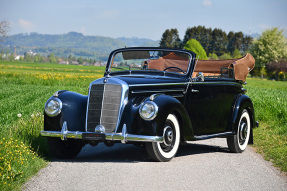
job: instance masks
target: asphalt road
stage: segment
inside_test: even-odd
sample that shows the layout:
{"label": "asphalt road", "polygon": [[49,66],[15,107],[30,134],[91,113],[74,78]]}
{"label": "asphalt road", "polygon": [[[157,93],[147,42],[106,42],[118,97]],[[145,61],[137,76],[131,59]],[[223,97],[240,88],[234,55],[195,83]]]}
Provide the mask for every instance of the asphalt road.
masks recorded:
{"label": "asphalt road", "polygon": [[117,144],[111,148],[107,147],[103,144],[99,144],[97,147],[85,146],[77,158],[65,161],[61,160],[51,162],[48,167],[43,169],[24,186],[23,190],[67,190],[71,191],[76,190],[81,190],[85,191],[94,190],[195,190],[227,190],[278,191],[287,190],[287,177],[281,174],[250,147],[241,154],[235,154],[228,151],[225,139],[212,139],[203,141],[193,142],[180,146],[179,150],[175,158],[169,162],[154,162],[149,159],[144,148],[129,145]]}

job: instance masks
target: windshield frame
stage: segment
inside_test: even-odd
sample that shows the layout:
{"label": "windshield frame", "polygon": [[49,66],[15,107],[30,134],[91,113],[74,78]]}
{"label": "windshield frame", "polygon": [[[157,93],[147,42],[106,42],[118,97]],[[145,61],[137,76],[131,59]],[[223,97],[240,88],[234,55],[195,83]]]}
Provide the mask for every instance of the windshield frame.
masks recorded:
{"label": "windshield frame", "polygon": [[[195,53],[192,52],[187,50],[177,49],[168,48],[154,47],[134,47],[130,48],[123,48],[112,51],[109,57],[106,68],[105,75],[124,75],[125,75],[128,71],[131,76],[134,73],[139,73],[134,71],[139,71],[143,73],[144,75],[146,72],[147,76],[149,73],[152,74],[160,73],[163,75],[167,75],[171,74],[172,76],[177,75],[175,76],[187,77],[191,76],[192,71],[194,67],[194,62],[196,57]],[[174,72],[157,70],[157,72],[153,72],[152,70],[133,70],[113,71],[112,73],[111,69],[111,65],[113,62],[114,57],[115,59],[115,55],[121,52],[126,52],[129,51],[158,51],[173,52],[184,53],[188,55],[189,57],[188,66],[187,70],[185,74],[181,74],[177,72]]]}

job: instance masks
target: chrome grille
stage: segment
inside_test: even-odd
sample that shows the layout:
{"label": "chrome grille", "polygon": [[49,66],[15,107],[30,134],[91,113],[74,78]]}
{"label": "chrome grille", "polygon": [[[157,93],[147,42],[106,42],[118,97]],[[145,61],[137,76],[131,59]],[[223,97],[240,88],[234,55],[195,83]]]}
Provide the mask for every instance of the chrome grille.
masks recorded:
{"label": "chrome grille", "polygon": [[104,126],[107,133],[109,133],[113,132],[116,128],[118,117],[121,101],[121,95],[122,89],[121,85],[115,84],[93,84],[90,91],[89,96],[88,110],[87,119],[87,131],[95,131],[95,127],[100,124]]}

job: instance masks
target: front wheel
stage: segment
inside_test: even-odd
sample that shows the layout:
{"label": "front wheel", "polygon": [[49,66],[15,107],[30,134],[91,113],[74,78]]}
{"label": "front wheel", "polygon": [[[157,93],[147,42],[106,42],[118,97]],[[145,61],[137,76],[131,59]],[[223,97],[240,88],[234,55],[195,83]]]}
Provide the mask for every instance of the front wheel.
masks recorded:
{"label": "front wheel", "polygon": [[60,159],[72,159],[76,157],[82,149],[83,145],[81,140],[69,139],[65,141],[62,141],[60,138],[48,137],[48,144],[50,148],[51,153],[56,157]]}
{"label": "front wheel", "polygon": [[239,153],[243,152],[246,148],[249,140],[251,128],[250,117],[248,111],[245,109],[243,110],[237,125],[237,131],[236,135],[232,135],[227,137],[227,144],[230,151],[235,153]]}
{"label": "front wheel", "polygon": [[180,130],[178,121],[175,115],[171,114],[169,114],[166,120],[164,130],[164,138],[163,136],[164,142],[162,143],[154,142],[150,143],[146,143],[146,148],[148,153],[150,157],[156,161],[165,162],[170,161],[175,155],[176,154],[179,147],[180,137]]}

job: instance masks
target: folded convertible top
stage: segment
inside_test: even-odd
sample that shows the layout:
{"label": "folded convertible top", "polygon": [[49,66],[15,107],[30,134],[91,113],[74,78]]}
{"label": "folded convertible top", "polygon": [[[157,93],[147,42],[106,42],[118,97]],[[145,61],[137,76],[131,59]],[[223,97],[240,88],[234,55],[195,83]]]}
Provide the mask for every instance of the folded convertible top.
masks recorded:
{"label": "folded convertible top", "polygon": [[245,81],[248,74],[254,67],[255,65],[255,60],[251,54],[247,53],[246,55],[242,57],[237,59],[217,60],[198,60],[196,67],[194,71],[195,72],[199,72],[216,74],[220,74],[222,68],[234,69],[234,76],[236,80],[240,80]]}

